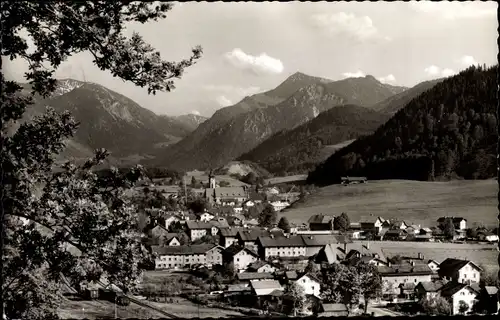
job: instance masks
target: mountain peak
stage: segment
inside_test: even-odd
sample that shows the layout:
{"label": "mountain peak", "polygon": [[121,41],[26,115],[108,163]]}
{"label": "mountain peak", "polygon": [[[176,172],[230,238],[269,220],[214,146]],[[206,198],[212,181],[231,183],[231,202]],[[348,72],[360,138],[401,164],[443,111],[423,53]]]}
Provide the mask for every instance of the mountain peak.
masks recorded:
{"label": "mountain peak", "polygon": [[370,75],[367,75],[363,78],[370,80],[376,81],[379,82],[374,76]]}

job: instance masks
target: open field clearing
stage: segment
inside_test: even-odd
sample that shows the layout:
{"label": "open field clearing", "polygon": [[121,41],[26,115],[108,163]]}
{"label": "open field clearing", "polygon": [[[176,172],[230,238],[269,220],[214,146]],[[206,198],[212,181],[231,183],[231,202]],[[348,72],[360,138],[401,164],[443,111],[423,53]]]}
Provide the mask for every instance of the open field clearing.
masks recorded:
{"label": "open field clearing", "polygon": [[[191,171],[186,173],[185,179],[187,184],[190,184],[193,176],[196,180],[202,182],[207,183],[208,181],[208,175],[201,171]],[[230,183],[230,185],[234,187],[241,186],[246,186],[247,184],[231,177],[232,176],[226,175],[216,175],[215,178],[217,182],[225,181],[229,183]]]}
{"label": "open field clearing", "polygon": [[[59,316],[63,319],[102,319],[104,318],[115,319],[115,307],[114,303],[108,301],[98,300],[88,301],[84,300],[78,301],[74,300],[64,299],[59,308]],[[145,319],[152,318],[165,318],[165,315],[150,309],[139,306],[133,303],[129,304],[131,305],[125,306],[116,305],[116,310],[117,318],[127,319],[128,318],[141,318]]]}
{"label": "open field clearing", "polygon": [[366,221],[374,221],[378,215],[386,219],[401,219],[409,223],[430,227],[436,225],[436,220],[442,216],[458,216],[466,218],[470,227],[480,224],[493,227],[497,225],[498,185],[495,179],[489,180],[468,180],[445,182],[427,182],[400,180],[369,181],[365,184],[351,185],[347,186],[335,185],[324,187],[307,197],[303,203],[297,203],[281,212],[279,216],[286,216],[290,222],[305,223],[313,214],[321,214],[338,215],[345,211],[350,218],[351,222]]}
{"label": "open field clearing", "polygon": [[[471,260],[478,264],[491,268],[498,268],[497,258],[498,258],[497,244],[461,244],[451,243],[407,242],[379,241],[371,241],[369,242],[381,247],[386,257],[392,257],[398,255],[408,257],[417,257],[418,253],[422,253],[425,260],[435,260],[440,263],[448,258],[466,259]],[[365,240],[361,242],[367,243]]]}
{"label": "open field clearing", "polygon": [[290,183],[298,181],[302,181],[306,180],[307,176],[308,175],[294,175],[292,176],[280,177],[276,177],[268,179],[265,180],[265,184],[269,184],[267,183],[273,184]]}
{"label": "open field clearing", "polygon": [[214,318],[236,316],[245,316],[244,314],[234,311],[216,308],[210,308],[190,302],[191,301],[184,299],[175,297],[176,303],[150,302],[147,303],[179,317],[186,318],[198,318],[196,317],[205,318],[210,317]]}

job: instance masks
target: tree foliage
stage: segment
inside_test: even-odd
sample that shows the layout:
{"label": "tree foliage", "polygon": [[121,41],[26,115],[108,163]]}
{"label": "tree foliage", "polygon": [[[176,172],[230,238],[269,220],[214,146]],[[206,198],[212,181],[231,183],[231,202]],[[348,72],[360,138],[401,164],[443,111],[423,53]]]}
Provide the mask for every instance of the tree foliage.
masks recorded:
{"label": "tree foliage", "polygon": [[340,216],[335,217],[334,222],[334,228],[335,230],[339,230],[344,232],[348,230],[350,226],[350,219],[347,214],[343,212]]}
{"label": "tree foliage", "polygon": [[272,227],[277,221],[277,213],[274,209],[272,205],[268,204],[266,204],[264,208],[260,214],[258,218],[258,222],[261,227]]}
{"label": "tree foliage", "polygon": [[359,302],[361,294],[361,286],[359,282],[360,278],[357,276],[355,268],[341,264],[332,264],[322,269],[322,281],[321,286],[322,296],[325,302],[332,303],[342,303],[351,311]]}
{"label": "tree foliage", "polygon": [[292,130],[284,130],[275,134],[250,151],[237,159],[248,160],[255,162],[271,172],[281,175],[301,174],[313,169],[323,159],[334,151],[329,146],[345,142],[373,132],[388,119],[387,115],[363,107],[352,105],[335,107],[323,112],[315,118]]}
{"label": "tree foliage", "polygon": [[287,287],[286,293],[290,298],[292,302],[292,309],[291,309],[293,316],[296,316],[298,312],[299,313],[302,312],[306,304],[306,297],[305,293],[304,288],[300,286],[295,282],[293,283]]}
{"label": "tree foliage", "polygon": [[286,233],[290,233],[291,228],[288,219],[285,217],[281,217],[279,221],[277,226],[281,229]]}
{"label": "tree foliage", "polygon": [[446,218],[443,225],[443,232],[444,236],[448,239],[453,239],[453,238],[455,234],[455,227],[452,219],[450,218]]}
{"label": "tree foliage", "polygon": [[449,302],[444,298],[440,296],[433,297],[425,296],[418,302],[423,312],[428,315],[451,315],[451,307]]}
{"label": "tree foliage", "polygon": [[[63,151],[67,139],[72,137],[79,124],[67,113],[58,113],[49,108],[46,113],[20,125],[14,132],[8,132],[38,97],[47,98],[56,90],[57,82],[53,77],[55,70],[73,54],[89,51],[99,69],[110,71],[113,76],[146,88],[149,93],[174,90],[173,79],[181,77],[185,68],[194,64],[201,54],[201,47],[194,48],[192,56],[179,62],[163,61],[160,55],[136,33],[127,39],[122,32],[126,23],[154,21],[165,17],[173,5],[126,1],[91,1],[9,2],[1,2],[2,58],[21,58],[28,62],[29,70],[25,75],[31,94],[20,93],[26,87],[5,79],[3,73],[0,80],[2,84],[0,117],[2,124],[1,146],[2,191],[2,299],[7,317],[26,319],[56,319],[60,294],[58,285],[64,275],[75,286],[85,280],[97,280],[103,276],[126,291],[134,287],[141,272],[140,263],[150,257],[140,241],[140,236],[136,231],[135,210],[123,194],[145,173],[139,166],[124,173],[114,169],[102,178],[91,169],[102,163],[108,154],[105,150],[98,150],[93,158],[78,167],[67,162],[61,167],[55,167],[54,157]],[[29,48],[26,35],[32,40],[33,46]]]}
{"label": "tree foliage", "polygon": [[495,177],[497,173],[496,148],[497,140],[497,65],[488,69],[473,66],[443,81],[414,99],[371,135],[357,140],[335,153],[308,175],[308,182],[320,185],[339,183],[342,176],[365,176],[371,180],[390,179],[402,179],[421,180],[450,179],[458,176],[468,179],[482,179]]}

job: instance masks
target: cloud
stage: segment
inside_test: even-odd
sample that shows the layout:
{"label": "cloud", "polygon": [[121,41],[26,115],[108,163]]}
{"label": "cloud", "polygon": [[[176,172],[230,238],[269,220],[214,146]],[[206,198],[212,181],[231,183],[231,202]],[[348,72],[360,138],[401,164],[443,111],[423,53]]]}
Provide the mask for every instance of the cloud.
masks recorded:
{"label": "cloud", "polygon": [[396,79],[394,75],[392,74],[391,74],[387,75],[388,76],[378,78],[379,81],[383,83],[392,83],[396,81]]}
{"label": "cloud", "polygon": [[199,111],[195,110],[192,110],[190,113],[194,115],[198,115],[197,116],[201,115]]}
{"label": "cloud", "polygon": [[284,68],[283,63],[278,59],[271,57],[265,53],[261,53],[260,55],[256,56],[251,55],[244,52],[240,48],[236,48],[231,51],[224,54],[224,58],[235,67],[243,70],[250,71],[256,75],[273,74],[279,74],[283,72]]}
{"label": "cloud", "polygon": [[342,34],[348,35],[362,41],[373,39],[383,39],[387,41],[391,41],[391,38],[381,35],[376,27],[374,26],[371,18],[367,16],[357,16],[351,13],[339,12],[340,13],[328,14],[317,14],[312,16],[313,25],[324,29],[328,32],[335,35]]}
{"label": "cloud", "polygon": [[436,15],[448,20],[453,20],[463,18],[475,18],[492,17],[496,16],[497,8],[494,1],[486,2],[475,1],[463,2],[449,2],[445,1],[441,2],[421,1],[410,1],[409,4],[414,11],[432,15]]}
{"label": "cloud", "polygon": [[448,77],[454,75],[455,73],[455,71],[451,69],[447,68],[448,69],[445,69],[441,71],[441,75],[444,77]]}
{"label": "cloud", "polygon": [[427,74],[432,76],[434,75],[438,75],[440,71],[440,68],[434,65],[432,65],[424,69],[424,70]]}
{"label": "cloud", "polygon": [[354,78],[365,77],[366,75],[365,73],[361,71],[358,71],[354,73],[348,72],[342,73],[342,76],[345,78]]}
{"label": "cloud", "polygon": [[430,66],[424,69],[424,72],[429,76],[437,76],[448,77],[455,74],[456,72],[453,70],[448,68],[442,69],[440,67],[433,65]]}
{"label": "cloud", "polygon": [[471,56],[465,55],[459,59],[459,62],[465,66],[468,67],[472,65],[478,65],[478,62]]}
{"label": "cloud", "polygon": [[233,102],[226,97],[222,95],[217,97],[216,96],[216,100],[219,105],[223,107],[229,106],[234,104],[233,103]]}

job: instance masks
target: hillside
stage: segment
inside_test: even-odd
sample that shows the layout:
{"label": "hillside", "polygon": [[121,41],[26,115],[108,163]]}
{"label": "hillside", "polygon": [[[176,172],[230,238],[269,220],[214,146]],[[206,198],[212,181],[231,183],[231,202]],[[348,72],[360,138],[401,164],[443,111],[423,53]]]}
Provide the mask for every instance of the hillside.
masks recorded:
{"label": "hillside", "polygon": [[51,97],[44,99],[36,97],[34,106],[30,107],[24,117],[24,121],[44,112],[47,105],[59,112],[68,110],[80,125],[75,135],[68,143],[68,148],[62,153],[62,158],[70,158],[75,160],[86,158],[92,154],[92,150],[99,148],[105,148],[110,151],[114,159],[133,157],[141,159],[154,152],[156,148],[177,142],[191,131],[188,127],[175,119],[165,116],[160,116],[140,106],[129,98],[108,89],[98,84],[82,82],[70,79],[58,80],[58,87]]}
{"label": "hillside", "polygon": [[497,144],[497,66],[485,70],[480,67],[472,67],[439,83],[413,100],[370,136],[357,140],[334,154],[308,175],[308,182],[320,185],[326,185],[340,182],[341,176],[367,176],[369,180],[390,179],[436,180],[460,177],[467,179],[484,179],[496,176],[497,172],[496,148]]}
{"label": "hillside", "polygon": [[262,166],[271,172],[281,175],[306,172],[314,167],[318,162],[322,160],[324,149],[331,149],[329,146],[357,138],[360,136],[370,134],[387,120],[389,116],[367,108],[351,105],[347,105],[334,108],[321,113],[315,118],[292,130],[278,132],[249,152],[239,157],[238,160],[250,160]]}
{"label": "hillside", "polygon": [[[172,168],[186,170],[221,166],[247,152],[277,132],[284,130],[290,130],[314,118],[324,111],[343,104],[372,105],[381,101],[404,89],[385,85],[370,76],[362,78],[352,78],[339,81],[329,81],[321,78],[313,77],[297,72],[276,88],[267,92],[246,98],[236,105],[222,109],[216,112],[212,118],[200,125],[198,129],[178,143],[162,151],[155,161],[169,164]],[[278,101],[283,100],[275,105],[267,105],[261,101]]]}
{"label": "hillside", "polygon": [[232,161],[227,164],[214,170],[214,174],[219,175],[236,175],[245,176],[251,172],[252,172],[258,177],[266,177],[271,176],[269,172],[260,166],[250,161]]}
{"label": "hillside", "polygon": [[175,117],[176,120],[181,123],[185,125],[189,130],[193,131],[202,123],[209,119],[205,117],[200,115],[194,114],[186,114],[179,116]]}
{"label": "hillside", "polygon": [[386,113],[394,114],[409,103],[412,100],[424,92],[430,89],[436,85],[444,80],[444,78],[434,80],[422,82],[411,88],[395,95],[371,107],[375,110]]}

